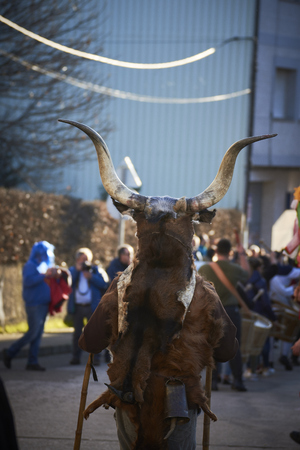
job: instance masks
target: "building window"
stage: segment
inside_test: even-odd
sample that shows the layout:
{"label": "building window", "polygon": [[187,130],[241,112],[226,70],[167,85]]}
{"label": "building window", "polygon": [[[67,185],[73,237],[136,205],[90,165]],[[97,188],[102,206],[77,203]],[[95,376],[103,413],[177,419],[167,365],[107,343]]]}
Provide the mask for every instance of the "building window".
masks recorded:
{"label": "building window", "polygon": [[293,194],[292,192],[287,192],[286,195],[285,209],[289,209],[291,208],[291,204],[293,200],[294,199]]}
{"label": "building window", "polygon": [[276,119],[295,120],[295,105],[296,83],[296,70],[283,68],[277,68],[275,78],[274,100],[273,111],[273,118]]}

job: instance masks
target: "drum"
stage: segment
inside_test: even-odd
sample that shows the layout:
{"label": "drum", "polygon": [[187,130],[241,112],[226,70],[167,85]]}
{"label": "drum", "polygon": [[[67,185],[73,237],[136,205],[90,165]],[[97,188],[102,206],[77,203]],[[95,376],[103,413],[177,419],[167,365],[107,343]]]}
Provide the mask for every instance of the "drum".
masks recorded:
{"label": "drum", "polygon": [[258,314],[256,314],[256,316],[254,324],[254,332],[253,339],[250,351],[250,355],[257,356],[261,353],[264,346],[265,342],[271,331],[272,327],[272,322],[265,317]]}
{"label": "drum", "polygon": [[270,333],[272,327],[272,323],[266,318],[254,312],[252,312],[250,317],[242,313],[242,322],[241,341],[240,346],[242,357],[243,362],[246,362],[251,355],[256,356],[260,354],[262,350],[266,340]]}
{"label": "drum", "polygon": [[274,328],[272,329],[271,336],[272,336],[283,341],[290,342],[294,342],[296,338],[300,328],[300,323],[299,316],[298,312],[292,309],[283,307],[283,306],[276,305],[273,309],[278,318],[278,321],[280,325],[280,329]]}

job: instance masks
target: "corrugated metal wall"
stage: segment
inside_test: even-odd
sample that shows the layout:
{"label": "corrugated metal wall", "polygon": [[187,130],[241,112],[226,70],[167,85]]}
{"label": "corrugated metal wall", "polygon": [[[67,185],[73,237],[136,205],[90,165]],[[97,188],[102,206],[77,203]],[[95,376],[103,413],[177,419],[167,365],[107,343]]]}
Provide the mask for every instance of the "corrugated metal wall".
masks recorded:
{"label": "corrugated metal wall", "polygon": [[[249,39],[234,40],[218,48],[223,41],[235,37],[244,38],[253,36],[256,0],[251,0],[110,0],[105,7],[106,20],[99,30],[99,39],[104,37],[104,56],[120,60],[142,63],[156,63],[181,59],[204,51],[211,47],[217,47],[217,51],[212,55],[197,62],[180,67],[162,70],[136,70],[116,67],[87,61],[87,74],[93,65],[99,72],[99,80],[107,79],[105,86],[118,90],[146,96],[172,99],[185,98],[200,98],[232,93],[250,88],[253,41]],[[112,98],[106,111],[115,128],[106,140],[116,167],[126,155],[130,157],[143,183],[141,193],[145,195],[170,195],[176,197],[196,195],[208,186],[215,176],[224,153],[233,142],[248,135],[250,94],[221,101],[190,104],[168,104]],[[94,163],[87,163],[81,168],[69,168],[62,182],[62,188],[71,184],[71,194],[90,199],[98,197],[100,181],[96,159]],[[238,160],[232,184],[227,195],[218,206],[242,208],[244,198],[245,150]],[[101,122],[96,128],[101,135]],[[82,121],[74,112],[74,119]]]}

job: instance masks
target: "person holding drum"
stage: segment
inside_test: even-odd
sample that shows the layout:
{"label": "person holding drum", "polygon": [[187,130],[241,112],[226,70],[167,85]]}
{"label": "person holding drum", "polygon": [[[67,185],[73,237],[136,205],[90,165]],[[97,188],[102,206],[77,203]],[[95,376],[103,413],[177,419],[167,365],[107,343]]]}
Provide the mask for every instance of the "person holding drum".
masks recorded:
{"label": "person holding drum", "polygon": [[[240,307],[244,310],[246,314],[251,315],[249,308],[239,295],[238,296],[230,289],[235,287],[238,281],[245,284],[248,279],[250,274],[250,270],[246,253],[242,245],[238,245],[239,264],[235,264],[230,260],[231,248],[231,242],[227,239],[222,239],[218,240],[216,252],[218,259],[217,263],[209,263],[201,266],[198,272],[202,276],[213,283],[226,312],[237,329],[236,336],[240,344],[241,332],[241,320]],[[231,388],[241,392],[247,391],[242,379],[243,373],[243,363],[240,349],[239,348],[234,358],[229,362],[232,374],[234,379]],[[218,371],[213,369],[212,380],[212,390],[218,390],[217,384],[218,380]]]}

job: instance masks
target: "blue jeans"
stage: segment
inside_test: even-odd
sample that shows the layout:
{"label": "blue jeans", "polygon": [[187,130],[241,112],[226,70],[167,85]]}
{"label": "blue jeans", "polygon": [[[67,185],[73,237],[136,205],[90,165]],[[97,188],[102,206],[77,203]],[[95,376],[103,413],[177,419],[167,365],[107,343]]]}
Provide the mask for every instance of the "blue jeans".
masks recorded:
{"label": "blue jeans", "polygon": [[43,305],[31,306],[26,305],[26,310],[28,325],[29,329],[20,339],[13,343],[7,351],[7,354],[12,360],[16,355],[25,345],[30,344],[28,359],[28,364],[38,364],[38,354],[41,340],[44,329],[44,324],[48,313],[49,305],[44,303]]}
{"label": "blue jeans", "polygon": [[[235,382],[242,382],[243,368],[243,363],[241,354],[240,347],[239,347],[234,358],[229,361],[230,368]],[[236,332],[236,337],[240,346],[241,334],[241,328],[242,324],[241,317],[238,306],[225,306],[224,308],[229,317],[233,323],[236,327],[237,331]],[[216,370],[213,370],[212,378],[215,380],[217,379],[217,374]],[[218,362],[217,367],[220,366]]]}

